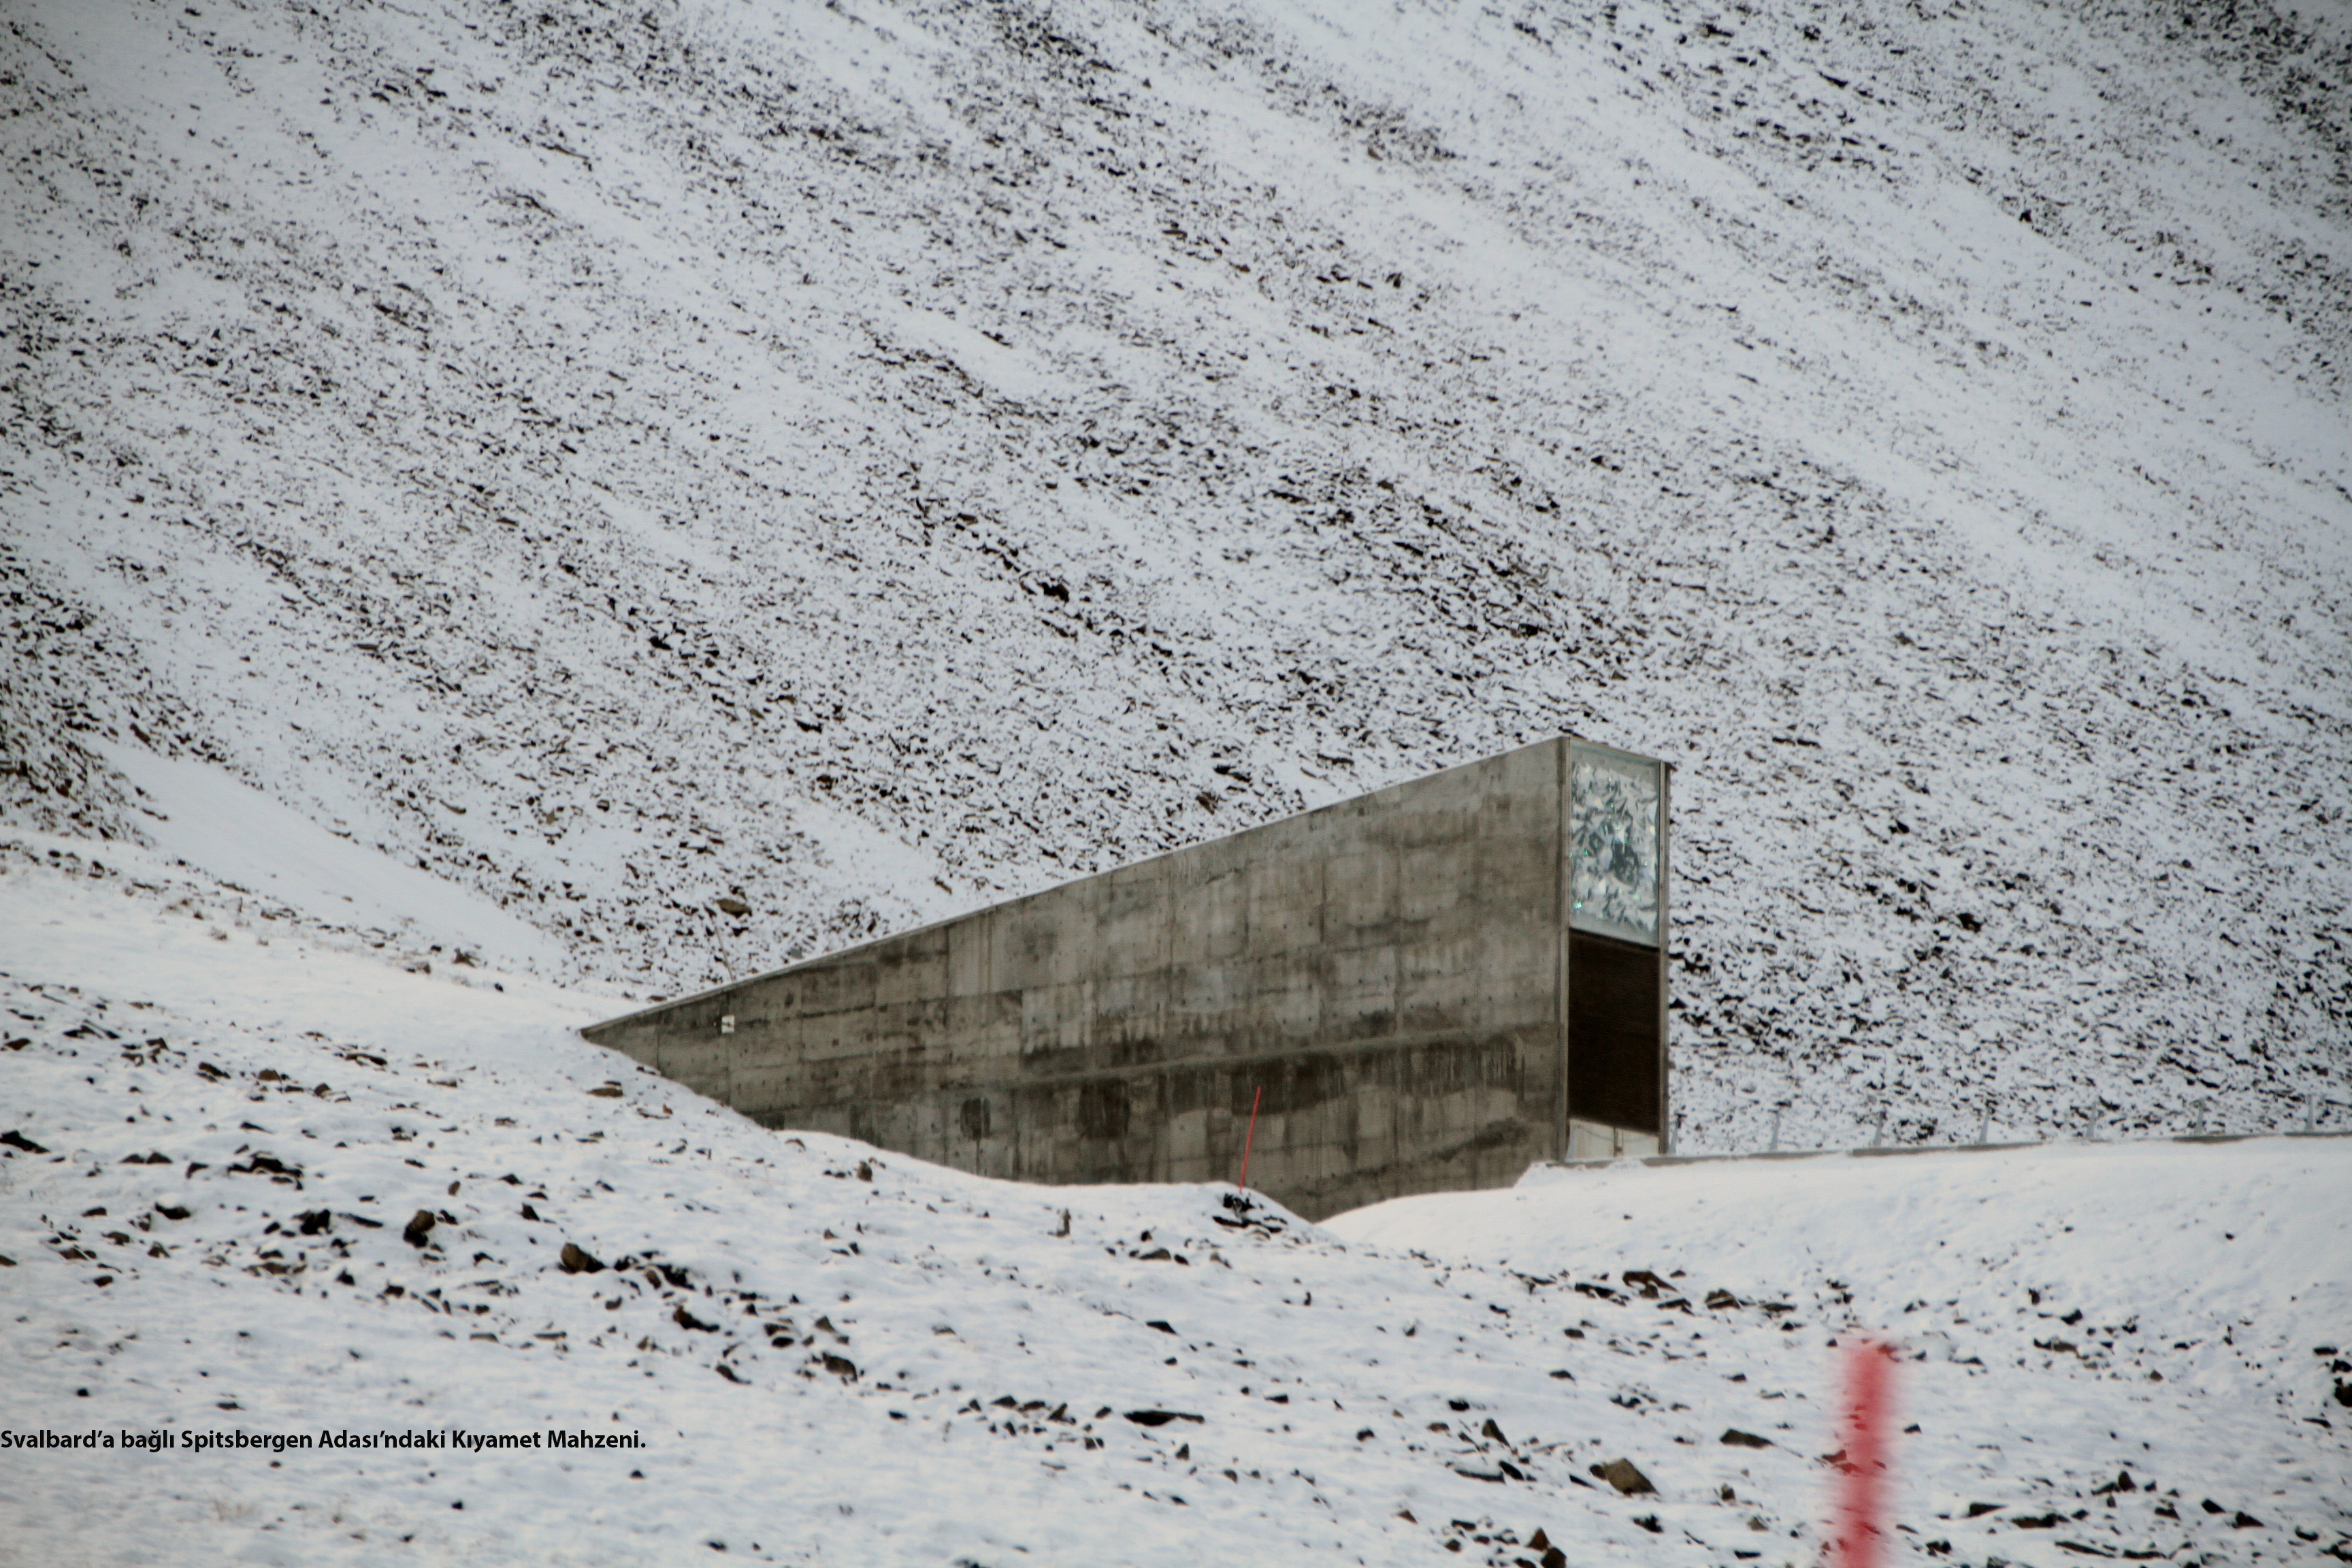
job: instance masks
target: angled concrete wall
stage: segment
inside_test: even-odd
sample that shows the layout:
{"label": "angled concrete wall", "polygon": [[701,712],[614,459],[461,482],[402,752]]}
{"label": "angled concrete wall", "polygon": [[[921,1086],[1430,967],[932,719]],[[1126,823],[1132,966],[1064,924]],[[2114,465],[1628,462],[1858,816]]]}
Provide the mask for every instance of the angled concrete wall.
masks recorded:
{"label": "angled concrete wall", "polygon": [[[1411,1192],[1509,1184],[1533,1162],[1591,1149],[1596,1130],[1570,1128],[1566,792],[1570,742],[1563,737],[596,1026],[584,1033],[770,1125],[832,1131],[979,1173],[1047,1182],[1232,1180],[1237,1173],[1253,1097],[1264,1091],[1250,1182],[1309,1217]],[[1614,1148],[1656,1152],[1657,1125],[1602,1134]],[[1663,1087],[1663,1053],[1638,1069]]]}

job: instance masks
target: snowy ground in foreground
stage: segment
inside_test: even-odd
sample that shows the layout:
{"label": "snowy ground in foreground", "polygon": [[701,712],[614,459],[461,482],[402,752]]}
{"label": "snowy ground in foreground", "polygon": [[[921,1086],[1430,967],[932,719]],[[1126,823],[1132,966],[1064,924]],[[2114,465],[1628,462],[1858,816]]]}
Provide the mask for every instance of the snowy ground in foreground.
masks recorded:
{"label": "snowy ground in foreground", "polygon": [[[23,1562],[655,1562],[733,1557],[855,1563],[1534,1563],[1538,1527],[1575,1563],[1811,1563],[1835,1447],[1832,1340],[1866,1326],[1900,1342],[1899,1560],[2042,1565],[2154,1552],[2168,1562],[2307,1561],[2352,1552],[2352,1415],[2335,1394],[2352,1330],[2352,1141],[2277,1139],[1538,1172],[1516,1191],[1402,1200],[1312,1226],[1260,1205],[1241,1224],[1219,1187],[1042,1189],[980,1180],[827,1137],[769,1133],[577,1037],[604,1002],[443,963],[423,974],[279,922],[220,921],[227,896],[142,852],[17,835],[0,847],[0,1126],[24,1141],[0,1152],[0,1356],[11,1369],[7,1432],[597,1431],[642,1435],[642,1451],[7,1451],[0,1555]],[[1624,1457],[1657,1484],[1656,1496],[1620,1497],[1587,1471]],[[613,1268],[569,1275],[557,1260],[567,1241]],[[420,1209],[440,1216],[419,1247],[403,1231]]]}

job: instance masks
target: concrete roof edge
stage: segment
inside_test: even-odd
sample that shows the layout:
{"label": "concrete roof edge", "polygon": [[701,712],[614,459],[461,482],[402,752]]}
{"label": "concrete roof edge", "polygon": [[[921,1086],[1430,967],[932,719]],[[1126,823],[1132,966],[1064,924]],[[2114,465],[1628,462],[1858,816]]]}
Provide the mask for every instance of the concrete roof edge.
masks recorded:
{"label": "concrete roof edge", "polygon": [[[593,1032],[649,1018],[801,969],[848,958],[867,950],[935,931],[991,909],[1008,908],[1097,878],[1150,864],[1220,840],[1213,838],[1179,847],[1105,870],[1078,876],[1025,894],[808,957],[583,1026],[580,1032],[593,1037]],[[1223,837],[1234,837],[1346,805],[1351,802],[1427,781],[1535,747],[1558,744],[1563,741],[1593,745],[1637,759],[1641,754],[1623,751],[1564,730],[1553,735],[1368,791],[1240,828]],[[1642,758],[1672,768],[1674,764],[1662,759]]]}

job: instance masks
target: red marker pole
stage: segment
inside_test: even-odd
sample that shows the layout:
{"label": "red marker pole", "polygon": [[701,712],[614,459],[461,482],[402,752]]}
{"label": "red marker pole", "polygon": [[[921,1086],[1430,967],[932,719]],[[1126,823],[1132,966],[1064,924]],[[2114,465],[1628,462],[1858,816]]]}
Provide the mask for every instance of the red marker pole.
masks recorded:
{"label": "red marker pole", "polygon": [[1245,1191],[1251,1147],[1254,1142],[1255,1127],[1257,1119],[1259,1104],[1262,1100],[1263,1089],[1261,1084],[1254,1093],[1253,1108],[1244,1146],[1239,1187]]}
{"label": "red marker pole", "polygon": [[1845,1360],[1846,1455],[1838,1503],[1838,1517],[1831,1560],[1833,1568],[1878,1568],[1885,1538],[1885,1486],[1889,1455],[1887,1435],[1891,1414],[1893,1363],[1886,1347],[1871,1339],[1850,1339]]}

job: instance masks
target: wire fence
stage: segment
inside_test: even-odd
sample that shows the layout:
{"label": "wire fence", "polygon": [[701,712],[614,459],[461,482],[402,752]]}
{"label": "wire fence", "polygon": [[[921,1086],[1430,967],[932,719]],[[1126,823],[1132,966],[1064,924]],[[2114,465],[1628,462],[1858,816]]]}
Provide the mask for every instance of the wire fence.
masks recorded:
{"label": "wire fence", "polygon": [[1960,1147],[2053,1142],[2148,1141],[2182,1137],[2352,1132],[2352,1102],[2314,1091],[2282,1103],[2279,1096],[2257,1102],[2238,1095],[2213,1095],[2163,1109],[2108,1107],[2053,1116],[2032,1097],[1990,1094],[1927,1110],[1887,1098],[1832,1108],[1810,1105],[1795,1095],[1702,1126],[1689,1127],[1678,1113],[1674,1149],[1687,1153],[1768,1153],[1861,1149]]}

